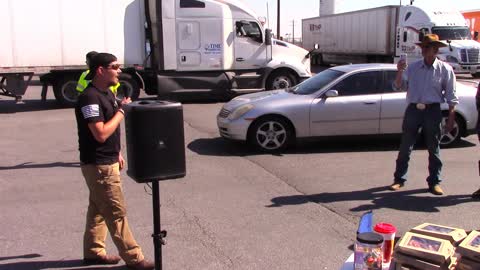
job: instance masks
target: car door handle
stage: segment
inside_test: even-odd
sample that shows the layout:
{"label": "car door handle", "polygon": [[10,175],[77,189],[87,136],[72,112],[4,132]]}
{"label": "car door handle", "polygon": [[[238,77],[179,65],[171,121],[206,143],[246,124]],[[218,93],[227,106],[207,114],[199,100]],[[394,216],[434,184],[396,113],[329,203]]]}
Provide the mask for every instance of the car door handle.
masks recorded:
{"label": "car door handle", "polygon": [[364,104],[368,105],[372,105],[378,103],[375,101],[364,101]]}
{"label": "car door handle", "polygon": [[245,61],[245,59],[243,58],[236,58],[236,61],[241,62]]}

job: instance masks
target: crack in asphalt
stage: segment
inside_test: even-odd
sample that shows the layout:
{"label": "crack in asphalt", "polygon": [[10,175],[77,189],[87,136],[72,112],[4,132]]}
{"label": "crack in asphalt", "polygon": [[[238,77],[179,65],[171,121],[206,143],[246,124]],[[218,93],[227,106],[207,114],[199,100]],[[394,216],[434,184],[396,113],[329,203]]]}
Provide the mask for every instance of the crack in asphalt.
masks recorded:
{"label": "crack in asphalt", "polygon": [[[229,268],[233,267],[235,265],[234,260],[227,255],[217,244],[217,242],[213,234],[209,232],[207,228],[203,226],[203,225],[199,217],[194,215],[191,216],[188,214],[186,209],[179,206],[175,203],[175,199],[171,198],[167,200],[167,204],[174,208],[180,209],[182,214],[182,218],[186,221],[187,224],[192,224],[200,230],[200,234],[206,237],[206,239],[202,237],[198,238],[201,245],[205,247],[207,251],[208,250],[212,252],[214,256],[218,259],[218,261],[225,265]],[[180,224],[184,222],[179,221]]]}
{"label": "crack in asphalt", "polygon": [[[276,179],[284,183],[300,194],[306,196],[306,200],[316,204],[348,222],[351,224],[356,224],[346,217],[352,215],[343,215],[332,207],[328,207],[328,206],[314,201],[308,198],[308,194],[301,191],[294,185],[290,184],[287,179],[285,179],[281,176],[277,175],[271,170],[259,163],[253,160],[247,156],[238,155],[230,150],[228,148],[227,150],[232,156],[241,157],[247,160],[251,163],[261,168]],[[184,119],[184,122],[191,128],[199,132],[207,135],[211,138],[215,138],[214,134],[209,132],[195,126],[190,123]]]}
{"label": "crack in asphalt", "polygon": [[227,265],[229,268],[234,266],[235,264],[232,258],[231,258],[218,246],[215,238],[201,222],[199,217],[194,215],[190,220],[185,209],[182,209],[183,214],[184,218],[196,226],[201,232],[209,241],[204,240],[203,238],[199,238],[200,243],[208,250],[210,250],[219,261]]}

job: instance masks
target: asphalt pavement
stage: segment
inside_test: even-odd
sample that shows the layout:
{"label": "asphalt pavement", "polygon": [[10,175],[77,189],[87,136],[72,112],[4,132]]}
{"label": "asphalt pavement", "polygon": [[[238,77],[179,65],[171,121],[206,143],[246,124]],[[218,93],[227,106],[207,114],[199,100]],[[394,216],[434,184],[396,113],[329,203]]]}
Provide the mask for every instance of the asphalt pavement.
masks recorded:
{"label": "asphalt pavement", "polygon": [[[422,179],[426,172],[426,151],[415,151],[412,157],[411,180],[404,190],[394,193],[384,190],[390,182],[397,145],[396,141],[368,140],[325,142],[301,145],[280,155],[264,155],[253,152],[241,144],[232,144],[220,139],[215,124],[215,116],[223,103],[212,102],[203,104],[184,104],[184,119],[187,174],[185,178],[160,182],[162,229],[168,230],[167,243],[163,248],[163,269],[308,269],[340,269],[343,262],[351,253],[359,216],[366,211],[374,210],[376,220],[393,222],[402,234],[414,225],[427,221],[471,229],[478,228],[478,219],[475,210],[480,204],[468,196],[478,187],[477,154],[477,138],[471,135],[456,148],[442,150],[446,177],[445,188],[448,195],[437,197],[426,193]],[[40,102],[40,87],[34,86],[27,90],[24,104],[15,104],[12,98],[0,97],[0,213],[0,270],[13,269],[27,270],[46,269],[99,269],[82,265],[82,239],[88,192],[81,175],[78,160],[76,125],[72,109],[58,106],[50,92],[46,103]],[[135,183],[123,170],[122,175],[124,183],[129,220],[134,234],[149,260],[153,258],[153,216],[151,190],[147,185]],[[108,252],[117,253],[109,237],[106,244]],[[126,269],[122,263],[106,269]]]}
{"label": "asphalt pavement", "polygon": [[[348,255],[356,225],[338,214],[311,202],[303,202],[300,209],[291,201],[292,205],[279,207],[272,203],[271,198],[303,195],[274,174],[247,159],[237,156],[202,155],[186,147],[187,165],[187,177],[180,179],[161,182],[160,187],[162,228],[168,231],[167,244],[163,249],[163,269],[335,269]],[[0,270],[73,269],[98,269],[82,265],[82,240],[88,193],[80,172],[78,159],[76,127],[73,110],[59,107],[50,94],[46,104],[39,101],[40,87],[34,87],[27,92],[24,104],[15,104],[11,98],[0,97],[0,150],[0,210],[2,214],[0,221]],[[153,259],[153,245],[151,235],[153,231],[151,190],[148,186],[136,183],[122,171],[125,190],[129,220],[135,236],[148,258]],[[200,128],[185,122],[185,138],[186,144],[211,136]],[[117,253],[109,237],[107,241],[107,252]],[[330,243],[344,247],[341,251],[329,247]],[[107,269],[125,269],[123,264],[118,265]]]}

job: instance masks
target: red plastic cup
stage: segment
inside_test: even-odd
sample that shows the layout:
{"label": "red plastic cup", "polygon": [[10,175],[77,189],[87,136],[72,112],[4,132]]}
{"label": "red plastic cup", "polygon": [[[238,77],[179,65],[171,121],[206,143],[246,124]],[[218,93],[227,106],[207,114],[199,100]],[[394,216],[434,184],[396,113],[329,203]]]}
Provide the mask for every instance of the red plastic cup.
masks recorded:
{"label": "red plastic cup", "polygon": [[394,245],[394,241],[396,230],[395,226],[391,224],[387,223],[379,223],[374,226],[374,231],[377,233],[382,235],[384,239],[383,250],[383,260],[384,266],[388,267],[390,265],[392,257]]}

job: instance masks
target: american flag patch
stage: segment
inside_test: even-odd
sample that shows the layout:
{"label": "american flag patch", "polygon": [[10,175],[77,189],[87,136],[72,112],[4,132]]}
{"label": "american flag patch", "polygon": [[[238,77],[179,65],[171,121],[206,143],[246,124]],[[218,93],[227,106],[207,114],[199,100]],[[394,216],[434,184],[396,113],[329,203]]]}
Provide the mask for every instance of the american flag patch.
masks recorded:
{"label": "american flag patch", "polygon": [[97,117],[100,115],[99,112],[99,105],[97,104],[90,104],[92,105],[87,105],[81,108],[82,113],[85,119],[93,117]]}

